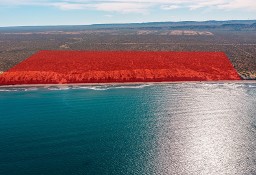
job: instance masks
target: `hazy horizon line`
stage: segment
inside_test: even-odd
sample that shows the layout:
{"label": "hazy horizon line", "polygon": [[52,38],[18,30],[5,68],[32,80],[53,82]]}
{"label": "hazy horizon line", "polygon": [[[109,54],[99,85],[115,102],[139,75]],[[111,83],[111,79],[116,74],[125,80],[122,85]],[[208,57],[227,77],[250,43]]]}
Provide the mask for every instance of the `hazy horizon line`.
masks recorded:
{"label": "hazy horizon line", "polygon": [[0,28],[17,27],[50,27],[67,26],[85,26],[102,25],[117,25],[134,24],[139,24],[156,23],[174,23],[191,22],[210,22],[212,21],[217,22],[234,21],[256,21],[256,19],[229,19],[225,20],[188,20],[170,21],[155,21],[137,22],[133,22],[115,23],[100,23],[82,24],[67,24],[47,25],[19,25],[1,26],[0,24]]}

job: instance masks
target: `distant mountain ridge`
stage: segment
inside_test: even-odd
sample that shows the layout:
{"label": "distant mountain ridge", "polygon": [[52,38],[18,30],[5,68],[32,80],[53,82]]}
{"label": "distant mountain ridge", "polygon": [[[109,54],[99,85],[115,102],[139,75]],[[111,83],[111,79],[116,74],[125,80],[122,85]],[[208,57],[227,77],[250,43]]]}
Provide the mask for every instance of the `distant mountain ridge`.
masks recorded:
{"label": "distant mountain ridge", "polygon": [[256,23],[254,23],[250,26],[252,27],[256,27]]}
{"label": "distant mountain ridge", "polygon": [[49,26],[28,26],[6,27],[0,27],[0,32],[15,32],[20,31],[24,32],[39,31],[78,31],[82,30],[113,29],[145,29],[152,30],[154,29],[161,30],[182,29],[209,29],[232,30],[256,30],[256,20],[237,20],[217,21],[211,20],[209,21],[192,21],[170,22],[156,22],[138,23],[134,23],[112,24],[103,24],[81,25],[71,25]]}

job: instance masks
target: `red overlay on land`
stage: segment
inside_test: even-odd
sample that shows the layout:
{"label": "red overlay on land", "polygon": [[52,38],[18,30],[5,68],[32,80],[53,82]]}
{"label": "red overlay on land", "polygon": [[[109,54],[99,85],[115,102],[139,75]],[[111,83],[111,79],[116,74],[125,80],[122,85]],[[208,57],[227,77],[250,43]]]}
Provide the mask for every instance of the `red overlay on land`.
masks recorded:
{"label": "red overlay on land", "polygon": [[240,77],[225,54],[221,52],[155,52],[133,51],[40,51],[30,57],[1,75],[0,76],[0,85],[29,84],[57,84],[80,83],[99,83],[122,82],[153,82],[176,81],[206,81],[229,80],[240,80]]}

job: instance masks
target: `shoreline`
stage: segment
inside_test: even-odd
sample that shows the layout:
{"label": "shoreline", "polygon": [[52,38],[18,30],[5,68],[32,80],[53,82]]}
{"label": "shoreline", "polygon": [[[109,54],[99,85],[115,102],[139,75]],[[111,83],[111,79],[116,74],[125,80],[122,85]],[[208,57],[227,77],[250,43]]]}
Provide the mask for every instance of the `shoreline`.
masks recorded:
{"label": "shoreline", "polygon": [[0,85],[0,88],[6,88],[33,87],[50,87],[55,86],[59,87],[76,86],[111,86],[130,85],[158,85],[177,84],[218,84],[216,83],[225,84],[245,84],[256,83],[256,80],[221,80],[219,81],[180,81],[162,82],[125,82],[101,83],[80,83],[62,84],[29,84],[11,85]]}

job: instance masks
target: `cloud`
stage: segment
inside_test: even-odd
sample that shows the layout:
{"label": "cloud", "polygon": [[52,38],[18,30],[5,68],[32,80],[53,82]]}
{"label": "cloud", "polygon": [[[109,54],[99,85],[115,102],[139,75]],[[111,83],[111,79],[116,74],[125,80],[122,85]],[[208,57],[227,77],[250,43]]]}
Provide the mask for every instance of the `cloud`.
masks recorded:
{"label": "cloud", "polygon": [[54,6],[62,10],[76,10],[90,8],[88,5],[84,4],[79,4],[65,3],[54,3],[49,5]]}
{"label": "cloud", "polygon": [[103,3],[95,4],[94,7],[96,10],[103,11],[114,12],[131,13],[131,12],[138,13],[146,13],[147,9],[151,6],[149,4],[135,3],[113,2],[111,3]]}
{"label": "cloud", "polygon": [[180,6],[176,5],[161,5],[161,9],[166,10],[171,10],[180,8]]}
{"label": "cloud", "polygon": [[246,10],[256,10],[256,0],[128,0],[69,0],[0,0],[0,6],[6,5],[7,6],[32,5],[30,6],[52,6],[58,8],[62,10],[81,10],[85,9],[90,10],[94,10],[110,12],[129,13],[147,13],[150,9],[157,8],[163,10],[172,10],[182,8],[193,10],[203,8],[207,9],[208,8],[214,9],[229,10],[241,9]]}
{"label": "cloud", "polygon": [[54,3],[48,4],[46,5],[54,6],[60,9],[65,10],[79,10],[83,9],[92,10],[102,11],[109,12],[131,13],[146,13],[150,6],[149,4],[140,3],[136,3],[118,2],[109,2],[91,3],[80,3],[82,2],[77,3],[63,2],[57,2],[59,3]]}
{"label": "cloud", "polygon": [[226,3],[218,5],[217,4],[218,8],[231,10],[234,9],[239,9],[256,10],[256,1],[254,0],[235,0],[229,3]]}
{"label": "cloud", "polygon": [[108,15],[103,15],[108,18],[112,18],[113,16],[114,15],[106,14]]}

